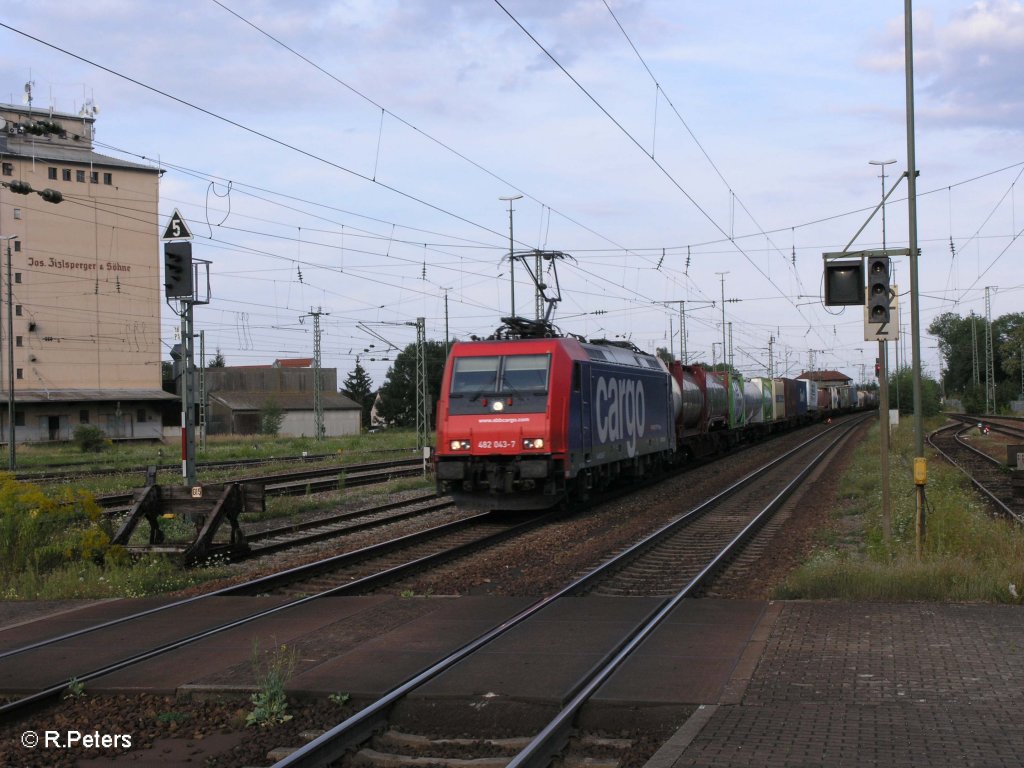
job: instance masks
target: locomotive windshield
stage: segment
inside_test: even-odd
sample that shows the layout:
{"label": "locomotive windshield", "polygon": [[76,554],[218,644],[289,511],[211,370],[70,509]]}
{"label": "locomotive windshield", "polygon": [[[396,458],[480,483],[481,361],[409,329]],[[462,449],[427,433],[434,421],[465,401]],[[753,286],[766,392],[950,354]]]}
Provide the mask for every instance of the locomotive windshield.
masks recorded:
{"label": "locomotive windshield", "polygon": [[547,390],[549,355],[520,355],[504,357],[503,361],[500,392],[543,392]]}
{"label": "locomotive windshield", "polygon": [[451,384],[451,395],[485,396],[495,394],[543,394],[547,392],[550,356],[546,354],[532,354],[480,357],[461,357],[454,360]]}
{"label": "locomotive windshield", "polygon": [[463,357],[455,359],[451,388],[451,394],[462,394],[484,392],[493,392],[495,388],[500,358],[496,357]]}

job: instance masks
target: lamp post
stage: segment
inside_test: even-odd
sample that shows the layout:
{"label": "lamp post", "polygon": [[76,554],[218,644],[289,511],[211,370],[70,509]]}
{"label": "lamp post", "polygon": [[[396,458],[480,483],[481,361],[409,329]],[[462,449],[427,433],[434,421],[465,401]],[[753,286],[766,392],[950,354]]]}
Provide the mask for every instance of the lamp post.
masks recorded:
{"label": "lamp post", "polygon": [[15,435],[14,363],[13,352],[13,318],[12,295],[12,268],[11,241],[19,238],[17,234],[0,238],[7,242],[6,248],[7,256],[6,271],[7,289],[6,293],[7,305],[8,366],[8,424],[9,428],[8,447],[8,470],[14,472],[16,468]]}
{"label": "lamp post", "polygon": [[515,298],[513,245],[514,241],[513,234],[513,214],[512,201],[520,199],[524,196],[520,193],[519,195],[499,197],[499,200],[507,201],[509,205],[509,250],[510,272],[511,296],[511,308],[510,317],[515,317]]}

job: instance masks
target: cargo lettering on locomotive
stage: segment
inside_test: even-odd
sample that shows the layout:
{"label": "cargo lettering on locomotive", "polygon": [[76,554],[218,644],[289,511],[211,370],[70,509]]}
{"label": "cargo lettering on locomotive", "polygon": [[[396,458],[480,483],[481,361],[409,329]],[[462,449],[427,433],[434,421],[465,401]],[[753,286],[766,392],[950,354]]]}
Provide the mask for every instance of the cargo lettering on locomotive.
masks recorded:
{"label": "cargo lettering on locomotive", "polygon": [[622,378],[618,379],[599,376],[595,389],[595,410],[598,442],[602,444],[627,439],[627,455],[632,458],[636,453],[637,439],[643,437],[646,425],[646,399],[642,381]]}

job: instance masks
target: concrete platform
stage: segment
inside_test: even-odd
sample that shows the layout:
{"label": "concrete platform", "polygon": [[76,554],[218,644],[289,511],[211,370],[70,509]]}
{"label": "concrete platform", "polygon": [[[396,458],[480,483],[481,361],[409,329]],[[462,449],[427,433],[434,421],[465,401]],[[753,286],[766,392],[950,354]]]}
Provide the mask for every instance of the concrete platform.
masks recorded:
{"label": "concrete platform", "polygon": [[1024,760],[1024,731],[1019,726],[1024,696],[1024,608],[1016,606],[909,604],[781,603],[757,665],[744,687],[697,710],[650,762],[646,768],[816,766],[1020,766]]}

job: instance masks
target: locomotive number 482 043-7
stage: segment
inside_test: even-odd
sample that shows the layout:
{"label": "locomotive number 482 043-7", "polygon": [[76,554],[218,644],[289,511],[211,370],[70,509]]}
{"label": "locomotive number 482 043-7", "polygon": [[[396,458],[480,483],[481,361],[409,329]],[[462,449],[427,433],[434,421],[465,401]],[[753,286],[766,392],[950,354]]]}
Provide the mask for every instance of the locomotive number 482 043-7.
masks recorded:
{"label": "locomotive number 482 043-7", "polygon": [[516,440],[485,440],[477,442],[477,448],[482,449],[507,449],[516,448]]}

